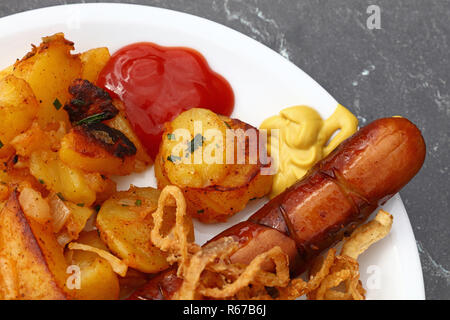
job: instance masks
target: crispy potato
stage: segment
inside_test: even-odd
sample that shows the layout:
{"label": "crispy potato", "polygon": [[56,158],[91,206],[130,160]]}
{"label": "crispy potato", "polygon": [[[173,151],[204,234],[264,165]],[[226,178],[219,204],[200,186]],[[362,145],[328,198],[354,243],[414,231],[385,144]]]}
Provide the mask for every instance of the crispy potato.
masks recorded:
{"label": "crispy potato", "polygon": [[[95,253],[86,251],[76,250],[68,250],[65,254],[68,264],[78,266],[80,269],[81,282],[80,280],[80,289],[73,289],[74,298],[81,300],[117,300],[119,296],[119,279],[107,261],[100,257]],[[83,232],[78,239],[77,242],[95,247],[104,250],[109,251],[98,235],[97,231]]]}
{"label": "crispy potato", "polygon": [[26,188],[32,187],[35,190],[39,191],[41,194],[47,196],[48,192],[45,188],[30,172],[27,168],[22,168],[18,169],[14,168],[6,167],[4,165],[0,165],[0,184],[5,188],[4,191],[8,198],[11,191],[16,190],[16,189],[20,191]]}
{"label": "crispy potato", "polygon": [[[59,246],[53,233],[50,224],[40,224],[25,216],[20,206],[17,193],[13,192],[0,214],[0,251],[3,257],[7,262],[6,270],[0,269],[2,280],[9,279],[8,283],[13,284],[17,295],[9,298],[18,299],[66,299],[68,295],[64,292],[66,277],[66,271],[67,265],[63,253],[63,248]],[[12,275],[15,279],[10,279]]]}
{"label": "crispy potato", "polygon": [[83,204],[87,207],[91,206],[96,201],[96,192],[91,189],[85,177],[83,172],[75,168],[70,167],[65,164],[58,158],[58,154],[54,152],[41,151],[32,153],[30,159],[30,173],[43,184],[45,184],[46,188],[56,193],[60,193],[62,197],[76,204]]}
{"label": "crispy potato", "polygon": [[82,63],[81,78],[89,81],[95,84],[100,72],[104,67],[110,58],[110,54],[109,49],[105,47],[95,48],[87,51],[80,54],[80,58]]}
{"label": "crispy potato", "polygon": [[69,132],[61,141],[61,148],[59,151],[59,158],[68,165],[81,169],[88,172],[98,172],[103,174],[120,175],[128,175],[134,171],[136,156],[128,156],[120,157],[113,154],[100,143],[90,137],[83,131],[85,127],[76,127]]}
{"label": "crispy potato", "polygon": [[110,178],[106,176],[99,173],[85,173],[84,177],[90,188],[92,190],[96,193],[96,199],[95,204],[101,204],[109,198],[115,193],[117,188],[117,184]]}
{"label": "crispy potato", "polygon": [[[119,192],[103,204],[98,214],[96,223],[102,239],[108,246],[112,252],[122,259],[130,267],[146,273],[155,273],[165,269],[169,266],[166,260],[166,255],[152,244],[150,235],[153,225],[152,212],[156,210],[160,191],[152,188],[140,188],[132,187],[129,191],[123,192]],[[175,212],[174,208],[168,208],[166,212],[168,219],[167,221],[175,222]],[[189,225],[192,231],[190,237],[193,238],[193,226]]]}
{"label": "crispy potato", "polygon": [[60,146],[60,142],[62,138],[66,133],[66,129],[63,122],[60,123],[60,127],[55,130],[49,130],[45,131],[41,129],[36,120],[28,130],[18,135],[13,139],[12,138],[11,144],[14,148],[16,150],[16,154],[25,157],[29,157],[34,151],[43,150],[50,150],[55,151],[59,150]]}
{"label": "crispy potato", "polygon": [[30,86],[23,80],[9,74],[8,76],[0,80],[0,139],[3,145],[0,150],[5,148],[6,145],[10,143],[13,138],[30,127],[38,111],[39,107],[38,103]]}
{"label": "crispy potato", "polygon": [[[67,164],[81,169],[88,172],[99,172],[104,174],[121,175],[127,175],[135,171],[142,171],[150,161],[142,151],[142,147],[132,131],[128,122],[124,116],[118,116],[119,110],[114,104],[109,94],[105,91],[86,80],[75,80],[69,88],[73,98],[63,108],[68,112],[70,121],[74,124],[74,128],[63,138],[59,157]],[[108,122],[96,121],[87,121],[101,114],[103,121],[117,118],[112,122],[117,128]],[[137,161],[138,152],[136,145],[140,146],[139,161]]]}
{"label": "crispy potato", "polygon": [[112,119],[104,122],[109,126],[120,131],[128,137],[135,146],[137,150],[136,155],[134,169],[135,172],[141,172],[145,170],[153,162],[135,133],[125,114],[123,104],[120,100],[114,100],[114,105],[120,110],[119,114]]}
{"label": "crispy potato", "polygon": [[56,122],[63,121],[68,124],[68,117],[66,112],[61,107],[58,111],[54,104],[56,98],[63,105],[69,98],[69,94],[67,89],[73,80],[81,76],[82,64],[79,55],[72,55],[71,52],[74,48],[73,43],[65,39],[63,33],[59,33],[52,36],[43,38],[40,47],[35,47],[21,60],[15,63],[13,73],[16,77],[24,79],[31,87],[40,105],[39,111],[37,115],[38,121],[41,127],[44,128],[49,124]]}
{"label": "crispy potato", "polygon": [[[188,213],[204,222],[224,221],[233,214],[242,210],[250,199],[262,197],[270,191],[273,177],[269,175],[262,175],[260,170],[263,166],[258,158],[255,164],[249,164],[249,154],[248,149],[244,150],[245,164],[226,164],[225,128],[246,130],[250,129],[258,131],[249,125],[237,120],[215,115],[212,111],[204,109],[192,109],[183,113],[172,122],[166,125],[160,149],[155,161],[155,173],[158,183],[158,187],[162,188],[167,185],[176,185],[182,189],[188,204]],[[223,160],[222,164],[218,163],[209,164],[205,161],[195,164],[191,154],[191,164],[183,163],[183,155],[176,152],[180,149],[185,152],[200,144],[203,148],[203,154],[212,148],[217,148],[218,158]],[[195,141],[193,123],[197,121],[202,122],[203,131],[205,136],[208,129],[215,129],[223,135],[222,139],[214,139],[202,136],[203,143]],[[177,129],[188,129],[190,134],[187,138],[177,134]],[[237,160],[238,143],[234,147],[234,155]],[[197,152],[201,154],[201,147],[194,150],[194,160]],[[243,144],[240,148],[248,148]]]}
{"label": "crispy potato", "polygon": [[[203,188],[215,185],[224,179],[228,173],[227,167],[223,165],[226,161],[225,152],[219,155],[219,162],[223,164],[214,163],[208,164],[204,162],[196,164],[195,158],[202,159],[202,151],[201,144],[205,149],[216,144],[223,146],[223,141],[217,141],[213,139],[206,141],[203,140],[204,132],[211,129],[216,130],[223,137],[225,137],[227,127],[223,121],[215,114],[210,110],[194,108],[182,113],[170,123],[166,124],[162,142],[158,156],[164,163],[164,172],[170,182],[179,187]],[[203,132],[195,133],[195,121],[203,126]],[[178,159],[183,159],[190,160],[191,163],[184,163]],[[185,134],[179,130],[185,130]],[[194,141],[191,148],[191,141]]]}

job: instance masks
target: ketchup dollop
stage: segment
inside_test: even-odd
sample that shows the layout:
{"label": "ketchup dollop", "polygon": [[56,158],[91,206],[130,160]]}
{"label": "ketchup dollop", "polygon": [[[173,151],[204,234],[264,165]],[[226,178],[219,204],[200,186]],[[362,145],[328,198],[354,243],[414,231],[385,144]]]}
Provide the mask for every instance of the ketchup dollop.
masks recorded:
{"label": "ketchup dollop", "polygon": [[141,42],[126,46],[114,53],[99,75],[97,84],[105,89],[113,96],[122,100],[125,106],[127,116],[136,133],[152,158],[155,158],[158,151],[165,122],[171,121],[182,112],[195,107],[205,108],[222,115],[230,116],[234,107],[234,93],[228,81],[210,68],[205,58],[198,52],[190,48],[178,47],[165,47],[146,42]]}

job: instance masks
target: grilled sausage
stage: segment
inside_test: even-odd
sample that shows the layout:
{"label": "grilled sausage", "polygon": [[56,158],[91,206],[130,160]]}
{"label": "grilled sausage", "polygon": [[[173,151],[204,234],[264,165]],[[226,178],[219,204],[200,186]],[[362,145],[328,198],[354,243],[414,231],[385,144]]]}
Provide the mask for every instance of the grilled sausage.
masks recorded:
{"label": "grilled sausage", "polygon": [[[387,201],[412,179],[422,166],[425,156],[425,145],[422,135],[415,125],[405,118],[383,118],[375,121],[360,130],[342,144],[327,157],[316,164],[304,178],[270,201],[246,221],[240,223],[216,236],[212,241],[225,236],[233,236],[239,243],[239,248],[231,257],[231,262],[248,263],[259,254],[275,246],[280,246],[289,257],[291,273],[295,275],[302,273],[307,268],[309,263],[324,250],[336,243],[367,219],[376,208]],[[174,275],[172,270],[170,286],[163,274],[133,294],[131,299],[170,299],[180,281],[175,286]]]}

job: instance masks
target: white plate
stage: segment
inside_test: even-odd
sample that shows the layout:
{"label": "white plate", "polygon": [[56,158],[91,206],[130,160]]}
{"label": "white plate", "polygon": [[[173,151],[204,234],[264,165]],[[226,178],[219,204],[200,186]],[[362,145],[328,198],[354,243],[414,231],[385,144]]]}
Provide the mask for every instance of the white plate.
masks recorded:
{"label": "white plate", "polygon": [[[259,43],[231,29],[207,20],[190,15],[162,9],[142,6],[118,4],[81,4],[46,8],[18,14],[0,19],[0,68],[8,66],[27,52],[31,43],[38,44],[41,37],[58,32],[64,32],[67,38],[75,42],[77,52],[95,47],[106,46],[113,52],[123,46],[138,41],[149,41],[168,46],[187,46],[198,50],[205,56],[212,68],[229,80],[236,94],[236,104],[233,116],[257,127],[266,117],[276,114],[283,108],[294,105],[304,104],[314,107],[325,118],[332,114],[338,103],[323,88],[297,67],[273,51]],[[367,290],[367,299],[425,299],[422,271],[415,240],[409,220],[400,197],[397,195],[383,207],[394,215],[394,225],[389,236],[373,246],[360,259],[361,278]],[[197,242],[201,243],[233,224],[246,218],[262,205],[264,201],[251,203],[244,211],[237,214],[227,223],[212,226],[196,223]],[[140,186],[157,186],[151,168],[148,172],[119,180],[120,188],[127,189],[130,183]]]}

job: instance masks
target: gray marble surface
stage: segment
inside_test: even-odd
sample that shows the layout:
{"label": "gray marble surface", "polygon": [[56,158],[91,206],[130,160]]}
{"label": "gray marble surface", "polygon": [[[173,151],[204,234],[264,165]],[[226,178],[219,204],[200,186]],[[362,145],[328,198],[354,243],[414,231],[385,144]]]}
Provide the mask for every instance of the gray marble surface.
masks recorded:
{"label": "gray marble surface", "polygon": [[[449,148],[450,120],[450,0],[261,0],[138,0],[134,1],[111,1],[136,3],[168,8],[201,16],[228,26],[250,36],[275,50],[309,74],[339,101],[357,115],[361,124],[383,116],[402,115],[416,123],[423,133],[428,147],[427,157],[424,167],[418,175],[401,193],[411,221],[416,238],[424,273],[427,299],[450,299],[450,255],[449,176],[450,152]],[[0,17],[23,11],[52,5],[94,1],[0,0]],[[366,23],[368,17],[367,6],[377,4],[381,10],[381,30],[368,30]]]}

